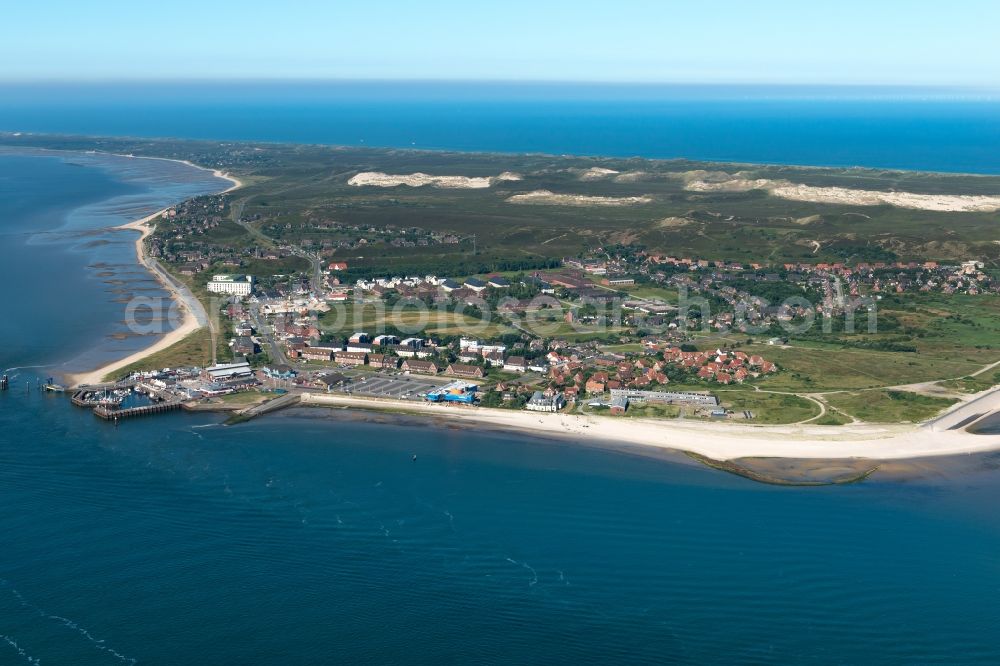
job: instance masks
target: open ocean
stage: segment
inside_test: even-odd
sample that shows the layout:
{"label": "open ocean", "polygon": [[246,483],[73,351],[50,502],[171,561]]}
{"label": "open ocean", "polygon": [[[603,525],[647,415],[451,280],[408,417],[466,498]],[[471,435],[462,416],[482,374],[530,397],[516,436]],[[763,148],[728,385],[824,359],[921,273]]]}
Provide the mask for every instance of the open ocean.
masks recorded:
{"label": "open ocean", "polygon": [[854,166],[1000,174],[1000,92],[929,89],[730,87],[539,84],[382,83],[194,83],[57,85],[0,84],[0,131],[289,142],[453,150],[654,157],[808,165]]}
{"label": "open ocean", "polygon": [[[994,664],[1000,662],[1000,455],[979,456],[972,464],[942,462],[917,479],[880,478],[841,488],[781,488],[762,485],[663,455],[657,457],[407,421],[376,423],[317,410],[290,412],[227,428],[215,416],[178,413],[111,426],[36,387],[49,372],[83,369],[144,341],[116,338],[123,289],[158,289],[131,265],[133,234],[101,230],[194,194],[223,188],[211,175],[156,161],[0,154],[0,369],[18,366],[15,383],[0,399],[0,664],[72,664],[613,663]],[[23,115],[14,128],[11,105],[0,105],[0,128],[219,137],[223,129],[255,139],[334,140],[349,130],[316,120],[325,129],[308,136],[304,128],[231,127],[218,115],[148,113]],[[976,122],[908,129],[931,149],[898,154],[885,144],[852,161],[892,159],[886,166],[997,172],[997,119],[979,109]],[[818,146],[767,147],[762,137],[703,149],[699,157],[833,163]],[[568,135],[547,137],[534,151],[669,154],[665,143],[642,145],[639,129],[621,144],[610,130],[583,143]],[[453,137],[440,128],[419,139],[445,147],[500,148],[501,134]],[[405,133],[384,114],[363,133],[387,143]],[[543,132],[544,122],[504,149],[523,149]],[[626,126],[620,112],[607,126],[590,117],[590,128]],[[275,103],[275,115],[298,114]]]}

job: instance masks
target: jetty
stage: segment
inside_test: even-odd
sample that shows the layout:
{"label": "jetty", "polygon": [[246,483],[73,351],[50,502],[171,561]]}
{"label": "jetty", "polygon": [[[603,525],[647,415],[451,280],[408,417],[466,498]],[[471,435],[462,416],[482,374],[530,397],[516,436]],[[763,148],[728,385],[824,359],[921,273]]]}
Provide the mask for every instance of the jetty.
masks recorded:
{"label": "jetty", "polygon": [[275,399],[237,411],[226,421],[227,425],[231,425],[242,422],[247,421],[259,416],[286,408],[301,403],[302,399],[302,395],[297,392],[291,392]]}
{"label": "jetty", "polygon": [[122,409],[117,408],[113,406],[101,405],[94,408],[93,412],[96,416],[105,420],[111,420],[115,421],[124,419],[157,414],[180,409],[183,401],[181,400],[172,400],[146,405]]}

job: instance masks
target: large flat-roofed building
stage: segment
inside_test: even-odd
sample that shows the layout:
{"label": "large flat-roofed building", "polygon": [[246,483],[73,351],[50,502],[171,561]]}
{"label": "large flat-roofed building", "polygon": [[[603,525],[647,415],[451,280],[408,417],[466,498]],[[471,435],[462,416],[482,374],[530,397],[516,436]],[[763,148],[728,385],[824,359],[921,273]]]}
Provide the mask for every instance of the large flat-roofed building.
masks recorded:
{"label": "large flat-roofed building", "polygon": [[652,391],[625,389],[611,389],[610,393],[613,400],[617,397],[622,397],[633,403],[645,403],[678,404],[713,407],[718,405],[718,397],[708,393]]}
{"label": "large flat-roofed building", "polygon": [[205,368],[202,374],[203,378],[215,382],[249,378],[253,376],[253,372],[248,362],[243,361],[226,364],[219,364]]}
{"label": "large flat-roofed building", "polygon": [[249,275],[235,275],[219,274],[213,276],[206,286],[209,292],[240,296],[247,296],[251,294],[253,290],[253,276]]}
{"label": "large flat-roofed building", "polygon": [[344,374],[329,371],[317,373],[309,383],[313,386],[327,391],[328,392],[338,386],[342,386],[349,379]]}
{"label": "large flat-roofed building", "polygon": [[634,278],[624,277],[618,276],[620,277],[609,277],[602,280],[602,283],[609,286],[633,286],[635,282]]}

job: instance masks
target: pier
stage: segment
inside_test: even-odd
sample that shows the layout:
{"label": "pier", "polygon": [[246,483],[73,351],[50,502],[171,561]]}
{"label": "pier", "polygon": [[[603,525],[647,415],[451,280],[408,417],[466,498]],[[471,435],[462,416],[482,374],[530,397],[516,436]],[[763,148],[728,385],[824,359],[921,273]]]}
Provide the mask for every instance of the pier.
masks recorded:
{"label": "pier", "polygon": [[141,406],[122,409],[101,405],[94,408],[93,413],[100,418],[114,421],[131,418],[156,414],[180,409],[182,404],[180,400],[171,401]]}

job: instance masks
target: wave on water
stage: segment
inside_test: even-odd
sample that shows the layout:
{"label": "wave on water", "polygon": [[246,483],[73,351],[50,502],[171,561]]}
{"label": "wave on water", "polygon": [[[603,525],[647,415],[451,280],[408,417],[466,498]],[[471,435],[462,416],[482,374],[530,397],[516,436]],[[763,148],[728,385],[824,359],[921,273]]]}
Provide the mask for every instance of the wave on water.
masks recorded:
{"label": "wave on water", "polygon": [[16,639],[5,634],[0,634],[0,640],[2,640],[14,649],[18,654],[21,657],[30,664],[40,665],[40,660],[29,655],[19,644]]}
{"label": "wave on water", "polygon": [[46,364],[44,365],[15,366],[3,370],[3,373],[9,373],[14,371],[30,369],[42,369],[52,367],[54,366],[51,364]]}
{"label": "wave on water", "polygon": [[534,587],[539,581],[539,579],[537,571],[527,563],[516,560],[506,556],[506,561],[516,566],[520,566],[530,572],[531,576],[528,582],[528,587]]}
{"label": "wave on water", "polygon": [[[106,640],[96,638],[90,631],[80,625],[75,621],[62,616],[50,613],[25,599],[23,595],[6,580],[0,579],[0,585],[7,587],[11,593],[24,608],[43,618],[55,621],[76,632],[96,648],[114,657],[121,662],[133,665],[137,663],[137,659],[125,655],[106,644]],[[5,641],[18,650],[20,655],[30,663],[39,664],[39,660],[31,657],[10,637],[2,636]]]}

